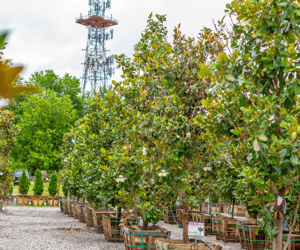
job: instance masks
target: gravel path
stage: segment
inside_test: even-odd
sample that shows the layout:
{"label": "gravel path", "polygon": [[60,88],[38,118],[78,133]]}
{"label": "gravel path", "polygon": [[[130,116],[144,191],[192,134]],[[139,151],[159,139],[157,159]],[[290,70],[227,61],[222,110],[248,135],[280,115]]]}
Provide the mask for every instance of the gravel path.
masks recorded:
{"label": "gravel path", "polygon": [[[4,207],[5,213],[0,213],[0,250],[28,250],[35,249],[39,250],[50,249],[65,249],[112,250],[125,250],[124,243],[110,243],[106,241],[103,234],[99,234],[92,228],[87,228],[85,223],[80,223],[78,220],[61,213],[59,208],[51,208],[47,207],[43,208],[13,207]],[[202,240],[216,244],[221,245],[224,250],[240,250],[242,249],[239,243],[229,243],[225,244],[221,241],[217,241],[214,236],[205,236]],[[161,222],[158,224],[171,231],[171,239],[182,239],[182,229],[176,225],[172,225]]]}

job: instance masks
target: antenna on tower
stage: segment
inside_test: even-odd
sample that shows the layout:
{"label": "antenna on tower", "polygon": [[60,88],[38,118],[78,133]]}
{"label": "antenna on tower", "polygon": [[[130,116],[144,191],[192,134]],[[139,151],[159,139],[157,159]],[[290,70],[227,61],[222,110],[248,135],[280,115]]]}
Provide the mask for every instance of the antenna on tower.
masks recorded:
{"label": "antenna on tower", "polygon": [[76,23],[82,24],[88,28],[88,34],[85,57],[82,81],[82,89],[84,94],[88,85],[90,85],[92,94],[98,91],[100,87],[107,87],[107,81],[111,78],[115,71],[113,66],[114,62],[114,55],[108,56],[106,54],[106,41],[113,38],[113,28],[107,34],[106,31],[108,28],[118,24],[117,20],[111,17],[105,16],[106,9],[111,9],[111,0],[89,0],[89,4],[90,8],[87,16],[80,15],[80,17],[75,19]]}

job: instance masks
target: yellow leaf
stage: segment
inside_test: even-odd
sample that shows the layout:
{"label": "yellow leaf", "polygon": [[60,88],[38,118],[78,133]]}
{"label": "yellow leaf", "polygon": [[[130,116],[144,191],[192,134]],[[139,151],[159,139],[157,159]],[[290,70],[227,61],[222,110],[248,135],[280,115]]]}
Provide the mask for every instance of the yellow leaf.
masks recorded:
{"label": "yellow leaf", "polygon": [[20,72],[22,71],[23,67],[11,67],[7,65],[0,61],[0,97],[7,98],[11,98],[15,96],[19,95],[23,93],[35,93],[39,92],[39,88],[35,86],[14,86],[14,84]]}
{"label": "yellow leaf", "polygon": [[101,148],[101,151],[104,155],[106,152],[107,151],[103,148]]}

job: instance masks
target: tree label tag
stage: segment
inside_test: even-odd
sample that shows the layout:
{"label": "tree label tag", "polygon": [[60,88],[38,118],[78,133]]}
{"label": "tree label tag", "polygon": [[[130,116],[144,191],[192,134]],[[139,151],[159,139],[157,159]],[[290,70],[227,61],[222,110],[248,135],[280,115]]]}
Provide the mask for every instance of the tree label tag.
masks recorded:
{"label": "tree label tag", "polygon": [[189,222],[188,226],[188,230],[189,236],[204,236],[204,224],[200,222]]}

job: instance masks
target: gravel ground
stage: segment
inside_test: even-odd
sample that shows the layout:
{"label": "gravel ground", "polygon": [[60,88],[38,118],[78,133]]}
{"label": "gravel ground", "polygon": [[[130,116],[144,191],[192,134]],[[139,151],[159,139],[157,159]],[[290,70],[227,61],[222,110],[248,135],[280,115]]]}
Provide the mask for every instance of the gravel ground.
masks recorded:
{"label": "gravel ground", "polygon": [[[109,250],[125,250],[124,243],[110,243],[106,241],[103,234],[99,234],[92,228],[87,228],[85,223],[80,223],[78,220],[61,213],[59,208],[51,208],[47,207],[43,208],[13,207],[4,207],[5,213],[0,213],[0,250],[19,250],[36,249],[40,250],[49,249],[68,249]],[[225,244],[221,241],[217,241],[214,236],[201,237],[205,241],[223,246],[223,250],[240,250],[242,249],[239,243],[229,243]],[[172,225],[161,222],[158,224],[166,228],[171,231],[171,239],[182,239],[182,229],[176,225]]]}

